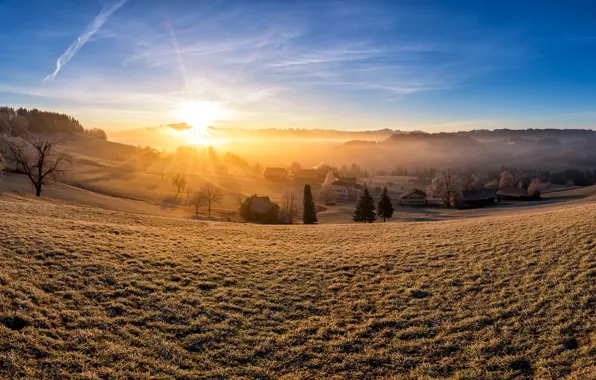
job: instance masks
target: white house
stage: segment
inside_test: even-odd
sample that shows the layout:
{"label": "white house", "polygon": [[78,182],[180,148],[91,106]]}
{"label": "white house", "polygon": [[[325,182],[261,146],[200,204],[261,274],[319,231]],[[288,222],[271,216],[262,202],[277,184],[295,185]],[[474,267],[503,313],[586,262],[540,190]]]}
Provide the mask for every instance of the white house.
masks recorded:
{"label": "white house", "polygon": [[401,195],[400,200],[400,205],[411,206],[419,206],[426,205],[427,199],[426,193],[418,189],[413,189],[408,191],[407,191]]}
{"label": "white house", "polygon": [[336,201],[351,201],[355,200],[359,197],[360,193],[360,186],[354,181],[346,182],[341,179],[336,181],[332,185],[334,190],[336,194]]}
{"label": "white house", "polygon": [[336,200],[339,201],[347,201],[348,199],[348,189],[346,186],[333,184],[333,189],[335,190],[336,196]]}

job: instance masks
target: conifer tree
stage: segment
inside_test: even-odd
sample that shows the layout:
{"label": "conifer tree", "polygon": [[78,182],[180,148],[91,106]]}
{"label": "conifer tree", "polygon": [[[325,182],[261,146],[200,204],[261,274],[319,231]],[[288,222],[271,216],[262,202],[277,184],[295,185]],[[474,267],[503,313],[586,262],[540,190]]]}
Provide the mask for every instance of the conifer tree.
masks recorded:
{"label": "conifer tree", "polygon": [[314,203],[310,185],[306,184],[304,188],[303,205],[304,203],[303,216],[303,224],[316,224],[318,220],[317,219],[315,205]]}
{"label": "conifer tree", "polygon": [[382,218],[385,223],[387,218],[392,218],[393,212],[394,214],[394,209],[390,199],[387,192],[387,188],[385,186],[383,192],[379,201],[377,205],[377,215]]}
{"label": "conifer tree", "polygon": [[363,206],[363,195],[361,195],[358,200],[353,212],[353,215],[352,220],[355,222],[363,222],[365,221],[364,217]]}
{"label": "conifer tree", "polygon": [[364,190],[359,199],[354,210],[353,221],[357,222],[372,223],[376,220],[375,213],[375,208],[374,201],[372,197],[369,192],[367,187],[365,187]]}

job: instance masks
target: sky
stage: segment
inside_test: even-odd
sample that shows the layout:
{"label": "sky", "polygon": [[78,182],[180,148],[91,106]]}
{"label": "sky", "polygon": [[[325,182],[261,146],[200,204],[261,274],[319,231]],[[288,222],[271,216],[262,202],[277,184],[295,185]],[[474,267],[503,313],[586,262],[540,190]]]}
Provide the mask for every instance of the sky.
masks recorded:
{"label": "sky", "polygon": [[189,111],[198,121],[224,127],[259,128],[320,128],[354,130],[387,129],[438,131],[505,128],[596,128],[596,25],[593,21],[596,3],[567,1],[300,1],[60,0],[0,0],[0,105],[34,107],[72,114],[87,128],[99,127],[108,131],[133,129],[187,121]]}

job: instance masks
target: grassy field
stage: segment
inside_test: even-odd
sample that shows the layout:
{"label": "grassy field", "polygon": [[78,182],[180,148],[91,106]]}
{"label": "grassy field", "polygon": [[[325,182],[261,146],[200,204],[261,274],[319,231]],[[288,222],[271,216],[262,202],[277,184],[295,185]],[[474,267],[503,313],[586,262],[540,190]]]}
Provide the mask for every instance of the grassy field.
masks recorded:
{"label": "grassy field", "polygon": [[267,226],[195,221],[117,212],[4,193],[0,199],[0,376],[28,378],[224,378],[236,377],[287,378],[341,377],[450,378],[472,379],[495,378],[587,379],[596,377],[596,202],[586,201],[548,211],[441,222],[361,225]]}

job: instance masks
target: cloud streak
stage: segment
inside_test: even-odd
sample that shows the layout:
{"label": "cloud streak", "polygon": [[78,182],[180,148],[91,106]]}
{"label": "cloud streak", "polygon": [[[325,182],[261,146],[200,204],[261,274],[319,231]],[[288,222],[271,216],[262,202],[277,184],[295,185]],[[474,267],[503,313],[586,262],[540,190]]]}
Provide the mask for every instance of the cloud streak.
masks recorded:
{"label": "cloud streak", "polygon": [[[463,94],[484,75],[516,65],[526,54],[508,32],[489,30],[458,21],[452,24],[453,33],[431,33],[426,28],[434,24],[432,16],[406,17],[400,12],[383,11],[391,22],[379,21],[379,10],[347,13],[330,6],[317,7],[258,2],[249,6],[234,5],[206,6],[199,2],[167,2],[159,7],[140,7],[134,12],[118,8],[134,5],[124,0],[106,0],[110,1],[99,14],[92,7],[88,14],[97,16],[58,59],[55,72],[44,79],[44,90],[34,83],[29,85],[30,92],[41,102],[41,97],[82,109],[115,110],[95,117],[99,120],[113,120],[113,125],[123,125],[122,112],[146,113],[147,117],[125,120],[136,125],[176,122],[177,108],[191,98],[206,102],[215,102],[241,116],[245,126],[301,127],[307,124],[322,127],[339,123],[354,126],[368,118],[371,122],[387,124],[418,121],[417,126],[436,122],[441,111],[451,117],[446,105],[426,115],[419,111],[426,102],[440,102],[452,88],[460,88]],[[96,49],[85,50],[81,70],[67,69],[68,78],[58,73],[91,38]],[[61,85],[50,83],[57,75],[61,75]]]}
{"label": "cloud streak", "polygon": [[61,68],[65,66],[88,41],[93,35],[99,31],[112,14],[125,4],[128,0],[121,0],[110,7],[105,7],[94,19],[87,27],[83,33],[74,41],[58,59],[56,63],[56,70],[45,78],[42,82],[43,85],[46,81],[55,79]]}

